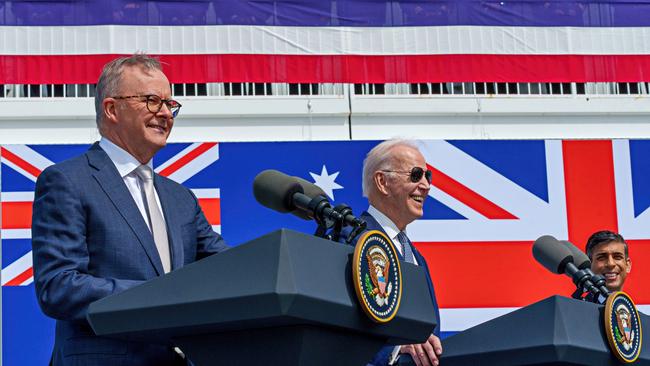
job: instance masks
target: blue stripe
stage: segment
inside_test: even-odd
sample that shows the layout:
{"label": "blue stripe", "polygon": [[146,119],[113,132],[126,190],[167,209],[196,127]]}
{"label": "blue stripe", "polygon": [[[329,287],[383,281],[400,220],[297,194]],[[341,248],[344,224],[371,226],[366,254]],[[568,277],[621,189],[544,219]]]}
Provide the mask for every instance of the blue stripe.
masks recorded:
{"label": "blue stripe", "polygon": [[2,251],[2,267],[3,269],[26,254],[31,250],[31,239],[1,239]]}
{"label": "blue stripe", "polygon": [[489,26],[548,26],[613,27],[650,26],[650,0],[569,1],[561,0],[527,0],[505,1],[453,0],[441,1],[419,0],[208,0],[182,1],[107,0],[67,1],[0,1],[0,26],[69,26],[114,24],[119,25],[250,25],[299,26],[374,26],[379,27],[402,26],[443,26],[466,25]]}

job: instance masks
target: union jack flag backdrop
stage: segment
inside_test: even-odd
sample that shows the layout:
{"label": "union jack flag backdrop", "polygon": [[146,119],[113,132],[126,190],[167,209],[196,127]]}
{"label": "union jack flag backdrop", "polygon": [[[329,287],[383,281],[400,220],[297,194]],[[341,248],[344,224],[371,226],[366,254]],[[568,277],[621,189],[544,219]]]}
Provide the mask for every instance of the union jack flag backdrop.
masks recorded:
{"label": "union jack flag backdrop", "polygon": [[533,82],[646,81],[650,69],[649,0],[244,0],[153,1],[143,0],[103,0],[67,1],[0,1],[0,38],[4,42],[0,50],[0,84],[67,84],[96,82],[101,66],[117,55],[141,51],[160,56],[173,83],[217,82],[458,82],[475,81],[498,82]]}
{"label": "union jack flag backdrop", "polygon": [[[650,306],[650,286],[643,280],[650,277],[650,179],[650,141],[623,140],[583,141],[435,141],[421,141],[421,149],[434,176],[431,192],[426,204],[424,217],[409,226],[409,234],[428,261],[442,311],[442,330],[447,335],[554,294],[570,294],[572,290],[570,279],[548,273],[531,258],[532,241],[545,233],[583,246],[590,232],[601,229],[619,230],[629,242],[633,267],[625,288],[645,312]],[[283,226],[304,232],[314,232],[315,225],[292,216],[277,213],[257,204],[252,196],[252,181],[259,171],[271,168],[302,177],[321,186],[334,202],[350,204],[358,215],[368,205],[361,195],[361,171],[363,158],[377,141],[342,142],[208,143],[170,144],[154,158],[156,171],[186,185],[196,193],[210,223],[225,236],[230,245],[238,245]],[[47,363],[53,339],[53,321],[44,317],[36,304],[32,281],[30,237],[31,204],[35,179],[45,167],[85,151],[88,145],[5,145],[1,147],[2,255],[2,299],[3,361],[5,365],[34,365]]]}

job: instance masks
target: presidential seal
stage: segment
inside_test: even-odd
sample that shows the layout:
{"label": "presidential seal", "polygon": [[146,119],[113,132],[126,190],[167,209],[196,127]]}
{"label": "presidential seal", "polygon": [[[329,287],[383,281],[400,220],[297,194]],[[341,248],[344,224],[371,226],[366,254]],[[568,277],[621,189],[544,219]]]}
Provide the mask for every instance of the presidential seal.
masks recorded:
{"label": "presidential seal", "polygon": [[375,322],[384,323],[393,319],[397,312],[400,304],[402,289],[400,266],[396,250],[392,242],[382,232],[375,230],[364,233],[357,242],[354,253],[352,267],[353,281],[359,302],[364,312]]}
{"label": "presidential seal", "polygon": [[633,363],[639,356],[641,351],[642,341],[642,327],[638,312],[631,298],[625,292],[614,292],[608,297],[604,311],[606,335],[612,353],[621,361],[627,363]]}

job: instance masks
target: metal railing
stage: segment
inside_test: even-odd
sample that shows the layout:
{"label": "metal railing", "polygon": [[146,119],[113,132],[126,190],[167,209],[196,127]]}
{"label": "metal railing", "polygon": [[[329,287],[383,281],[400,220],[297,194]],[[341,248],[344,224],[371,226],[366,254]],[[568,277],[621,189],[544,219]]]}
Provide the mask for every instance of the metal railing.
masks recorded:
{"label": "metal railing", "polygon": [[[515,96],[519,95],[532,96],[619,95],[648,95],[650,90],[650,83],[644,82],[615,83],[526,83],[480,82],[418,83],[364,84],[320,83],[244,83],[192,83],[172,84],[172,93],[174,97],[227,96],[240,97],[256,96],[338,96],[344,95],[348,85],[354,95],[407,95],[430,96]],[[95,84],[12,84],[10,85],[0,85],[0,98],[80,98],[95,97]]]}
{"label": "metal railing", "polygon": [[493,82],[452,82],[448,83],[419,83],[371,84],[354,84],[354,94],[359,95],[412,95],[445,96],[455,95],[464,96],[503,95],[511,96],[516,95],[565,95],[569,96],[578,95],[647,95],[650,88],[647,82],[621,83],[515,83]]}

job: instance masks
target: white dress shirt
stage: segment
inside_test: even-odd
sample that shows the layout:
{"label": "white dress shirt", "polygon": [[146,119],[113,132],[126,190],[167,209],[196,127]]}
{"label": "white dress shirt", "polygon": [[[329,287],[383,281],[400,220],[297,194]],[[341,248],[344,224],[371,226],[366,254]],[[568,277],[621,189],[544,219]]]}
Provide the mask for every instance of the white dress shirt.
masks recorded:
{"label": "white dress shirt", "polygon": [[[143,196],[142,183],[140,179],[135,173],[135,169],[142,164],[134,157],[126,151],[103,136],[98,144],[106,153],[117,169],[125,184],[136,204],[147,226],[151,230]],[[160,200],[156,190],[155,195],[157,205],[161,213],[163,212],[161,208]],[[146,165],[153,169],[151,159]],[[164,221],[164,214],[162,214],[163,218]]]}

